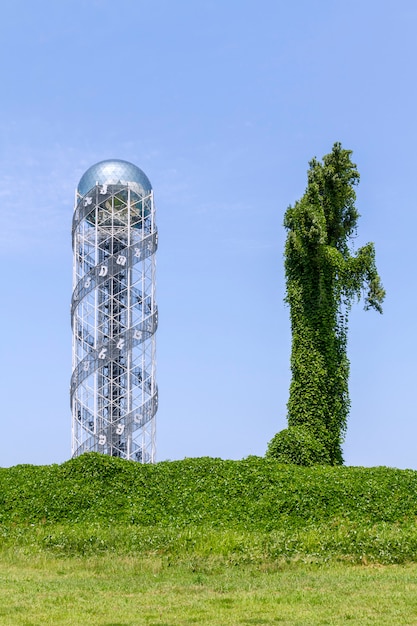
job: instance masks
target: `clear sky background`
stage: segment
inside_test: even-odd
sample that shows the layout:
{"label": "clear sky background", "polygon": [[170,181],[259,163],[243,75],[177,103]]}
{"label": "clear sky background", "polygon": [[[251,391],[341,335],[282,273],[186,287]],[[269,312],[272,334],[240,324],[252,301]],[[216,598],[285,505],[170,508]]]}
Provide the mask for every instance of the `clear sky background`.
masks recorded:
{"label": "clear sky background", "polygon": [[0,465],[61,463],[70,457],[69,383],[71,372],[70,302],[72,289],[71,223],[76,185],[86,169],[97,161],[114,157],[131,161],[144,170],[154,186],[160,237],[157,258],[157,297],[160,314],[157,346],[160,407],[157,417],[157,460],[207,456],[237,459],[264,453],[271,436],[286,426],[290,347],[289,310],[284,306],[283,213],[304,193],[309,159],[327,154],[336,140],[351,150],[361,175],[357,205],[361,215],[356,246],[375,241],[378,268],[387,292],[383,317],[356,304],[351,313],[349,340],[351,412],[344,450],[347,465],[383,465],[417,469],[416,361],[417,105],[417,3],[413,0],[293,0],[35,0],[3,0],[1,14],[0,146],[1,246]]}

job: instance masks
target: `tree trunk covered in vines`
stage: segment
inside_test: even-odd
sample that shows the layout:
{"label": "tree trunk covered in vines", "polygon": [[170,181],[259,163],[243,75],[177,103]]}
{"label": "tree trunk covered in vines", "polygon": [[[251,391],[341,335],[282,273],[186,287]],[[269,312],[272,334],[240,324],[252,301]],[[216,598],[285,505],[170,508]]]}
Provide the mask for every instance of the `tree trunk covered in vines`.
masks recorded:
{"label": "tree trunk covered in vines", "polygon": [[310,162],[307,188],[302,198],[286,211],[284,225],[288,232],[285,250],[286,300],[290,308],[292,339],[291,368],[292,376],[288,406],[288,426],[304,428],[325,447],[330,463],[335,465],[343,463],[341,447],[345,436],[350,405],[348,389],[349,365],[346,351],[348,314],[353,300],[360,297],[365,289],[365,309],[373,308],[382,313],[381,305],[385,294],[376,268],[374,244],[369,243],[353,253],[351,244],[359,216],[355,206],[356,195],[354,188],[359,182],[359,174],[351,158],[351,151],[343,149],[338,142],[321,163],[314,159]]}

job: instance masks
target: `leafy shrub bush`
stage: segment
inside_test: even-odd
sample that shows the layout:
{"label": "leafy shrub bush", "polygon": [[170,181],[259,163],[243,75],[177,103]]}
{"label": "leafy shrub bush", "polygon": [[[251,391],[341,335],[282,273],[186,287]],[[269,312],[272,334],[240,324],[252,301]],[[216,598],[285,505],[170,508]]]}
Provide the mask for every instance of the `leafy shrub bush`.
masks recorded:
{"label": "leafy shrub bush", "polygon": [[100,554],[105,552],[166,555],[168,559],[187,555],[216,555],[234,562],[260,561],[264,558],[338,558],[361,562],[362,557],[382,563],[417,561],[417,472],[384,467],[368,468],[318,465],[307,467],[280,463],[274,458],[251,457],[236,461],[204,457],[146,465],[90,452],[60,465],[42,466],[24,465],[0,469],[0,557],[2,550],[32,552],[47,550],[60,555]]}
{"label": "leafy shrub bush", "polygon": [[328,524],[330,519],[343,518],[359,523],[400,522],[417,519],[417,471],[388,468],[337,467],[321,465],[306,467],[280,463],[273,458],[251,457],[241,460],[226,460],[203,457],[146,465],[90,452],[60,465],[42,466],[23,465],[0,469],[0,533],[3,526],[12,526],[69,524],[130,525],[137,527],[163,527],[177,530],[197,526],[265,531],[291,527],[298,528],[306,524]]}
{"label": "leafy shrub bush", "polygon": [[294,464],[303,466],[322,465],[327,465],[331,462],[327,446],[320,440],[315,437],[305,426],[291,426],[277,433],[269,443],[266,454],[267,458],[273,458],[281,463],[290,464]]}

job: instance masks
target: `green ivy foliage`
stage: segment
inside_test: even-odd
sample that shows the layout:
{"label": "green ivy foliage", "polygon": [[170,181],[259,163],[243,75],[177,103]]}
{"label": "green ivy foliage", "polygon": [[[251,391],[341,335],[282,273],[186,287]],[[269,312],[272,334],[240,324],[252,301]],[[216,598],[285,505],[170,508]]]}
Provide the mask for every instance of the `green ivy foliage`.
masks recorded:
{"label": "green ivy foliage", "polygon": [[156,464],[142,464],[96,453],[88,453],[58,465],[43,466],[23,465],[0,469],[0,549],[2,528],[13,527],[67,525],[103,525],[111,529],[115,525],[126,525],[130,527],[170,528],[173,532],[193,526],[258,530],[278,530],[290,526],[296,528],[311,522],[325,525],[334,519],[347,519],[359,524],[370,525],[382,522],[399,523],[407,519],[414,524],[417,517],[417,472],[383,467],[376,468],[315,466],[302,468],[294,464],[280,464],[274,459],[252,456],[242,460],[225,460],[206,457],[161,462]]}
{"label": "green ivy foliage", "polygon": [[400,563],[417,560],[417,471],[388,468],[333,467],[320,464],[308,467],[280,463],[272,458],[251,457],[241,460],[225,460],[206,457],[145,465],[95,453],[88,453],[59,465],[42,466],[24,465],[0,469],[0,557],[12,560],[19,555],[30,561],[30,555],[51,553],[65,557],[103,554],[154,557],[161,559],[169,566],[181,559],[186,563],[212,563],[217,569],[222,562],[227,567],[241,563],[258,563],[263,567],[268,559],[275,563],[280,559],[335,559],[356,562]]}
{"label": "green ivy foliage", "polygon": [[303,426],[292,426],[277,433],[269,443],[266,455],[267,458],[275,458],[278,462],[287,464],[291,463],[303,466],[310,466],[318,464],[322,464],[326,465],[330,464],[330,459],[327,446],[319,439],[307,428]]}
{"label": "green ivy foliage", "polygon": [[323,157],[322,163],[313,158],[309,165],[307,188],[302,198],[285,212],[284,225],[288,232],[285,249],[286,301],[290,308],[292,339],[291,370],[292,376],[288,406],[288,424],[290,428],[301,426],[326,447],[330,464],[338,465],[343,463],[341,446],[345,435],[350,404],[348,391],[349,363],[346,352],[349,311],[354,300],[365,294],[365,309],[372,308],[381,313],[385,293],[376,268],[374,243],[368,243],[354,253],[352,249],[352,239],[356,232],[359,214],[355,206],[356,195],[354,188],[359,183],[359,174],[351,158],[351,151],[343,149],[340,143],[335,143],[331,153]]}

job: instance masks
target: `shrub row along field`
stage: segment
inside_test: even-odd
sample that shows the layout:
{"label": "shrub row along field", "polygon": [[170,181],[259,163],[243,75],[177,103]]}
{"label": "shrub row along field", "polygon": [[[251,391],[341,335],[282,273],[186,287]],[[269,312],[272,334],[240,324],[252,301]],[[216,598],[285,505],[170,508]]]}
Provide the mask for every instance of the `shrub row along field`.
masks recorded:
{"label": "shrub row along field", "polygon": [[60,465],[44,466],[22,465],[0,470],[0,538],[4,549],[17,546],[26,551],[46,549],[65,554],[78,554],[104,552],[158,554],[167,558],[226,558],[232,562],[306,558],[311,559],[340,558],[355,561],[391,563],[417,560],[417,471],[386,468],[324,467],[303,468],[257,457],[238,461],[204,458],[144,465],[92,453],[71,460]]}

